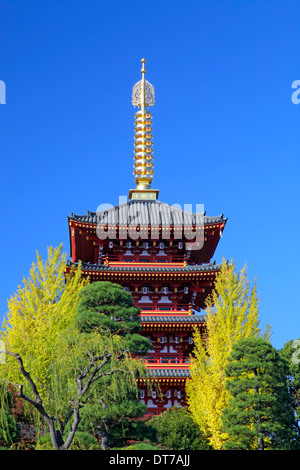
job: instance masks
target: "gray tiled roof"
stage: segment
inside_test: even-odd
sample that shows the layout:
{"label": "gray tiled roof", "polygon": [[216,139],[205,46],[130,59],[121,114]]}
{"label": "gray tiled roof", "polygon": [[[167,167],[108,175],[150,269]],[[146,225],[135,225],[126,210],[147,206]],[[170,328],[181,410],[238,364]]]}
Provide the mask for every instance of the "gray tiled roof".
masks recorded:
{"label": "gray tiled roof", "polygon": [[148,369],[147,372],[147,376],[150,377],[164,378],[166,377],[183,378],[187,377],[186,378],[190,377],[190,373],[189,369]]}
{"label": "gray tiled roof", "polygon": [[154,225],[152,226],[167,225],[171,226],[175,225],[182,226],[184,223],[188,225],[200,225],[217,223],[223,220],[226,224],[227,219],[223,219],[223,214],[215,217],[209,217],[202,213],[195,213],[167,204],[155,200],[153,201],[129,201],[120,205],[96,212],[87,211],[87,215],[78,215],[71,213],[70,219],[87,223],[100,224],[106,224],[127,225],[134,222],[135,225]]}
{"label": "gray tiled roof", "polygon": [[[155,267],[151,266],[139,267],[133,265],[131,266],[108,266],[95,264],[91,264],[82,262],[82,269],[85,270],[107,272],[167,272],[183,273],[190,272],[208,272],[219,271],[221,267],[221,264],[217,264],[214,262],[208,264],[196,265],[188,265],[184,267],[175,266],[169,267],[162,267],[164,266]],[[78,265],[78,263],[74,263],[69,260],[67,262],[68,266]]]}
{"label": "gray tiled roof", "polygon": [[202,315],[196,314],[194,315],[185,316],[183,315],[151,315],[144,316],[144,315],[140,317],[141,322],[147,323],[152,322],[158,322],[171,323],[175,322],[186,323],[191,323],[204,322],[205,320],[205,315]]}

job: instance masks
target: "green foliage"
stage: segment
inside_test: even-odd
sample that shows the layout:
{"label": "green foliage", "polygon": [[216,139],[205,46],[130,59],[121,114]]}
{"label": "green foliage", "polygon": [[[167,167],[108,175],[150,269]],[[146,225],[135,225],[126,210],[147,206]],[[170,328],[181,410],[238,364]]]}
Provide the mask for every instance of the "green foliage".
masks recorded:
{"label": "green foliage", "polygon": [[70,450],[99,450],[102,448],[101,447],[97,439],[89,433],[77,431],[70,447]]}
{"label": "green foliage", "polygon": [[[52,438],[52,445],[56,448],[64,448],[62,437],[65,429],[82,411],[85,406],[100,403],[107,408],[111,403],[124,400],[128,394],[137,390],[136,378],[146,371],[141,361],[132,358],[131,351],[137,349],[142,352],[148,349],[148,342],[136,338],[140,329],[139,310],[134,308],[132,298],[117,285],[98,283],[89,285],[80,298],[81,302],[76,320],[77,308],[80,294],[87,282],[82,280],[80,266],[69,275],[66,283],[65,274],[66,256],[60,248],[48,248],[48,259],[44,262],[37,253],[37,263],[32,265],[29,278],[24,280],[24,286],[10,299],[8,317],[4,321],[1,336],[7,350],[5,363],[0,367],[0,381],[13,384],[21,391],[29,412],[33,414],[37,427],[42,421],[42,415],[47,422]],[[66,445],[69,446],[72,434]],[[43,403],[37,407],[37,401]]]}
{"label": "green foliage", "polygon": [[289,392],[291,396],[296,422],[296,429],[300,440],[300,359],[299,355],[300,349],[300,339],[296,340],[289,340],[279,352],[280,356],[286,360],[288,367],[288,384]]}
{"label": "green foliage", "polygon": [[112,446],[114,446],[116,442],[128,439],[136,439],[141,432],[141,427],[135,424],[135,418],[143,416],[147,410],[146,406],[138,401],[134,390],[125,395],[121,393],[115,397],[107,395],[105,398],[105,406],[103,406],[103,402],[98,400],[96,395],[93,400],[88,402],[82,410],[81,417],[81,421],[78,429],[88,431],[94,435],[101,437],[102,427],[105,426]]}
{"label": "green foliage", "polygon": [[228,403],[228,392],[225,388],[225,377],[224,370],[232,347],[237,340],[248,337],[261,335],[259,324],[259,303],[256,282],[252,287],[247,277],[246,266],[240,272],[236,271],[234,263],[224,263],[216,279],[215,288],[207,301],[205,331],[196,328],[194,335],[194,348],[191,360],[191,378],[186,385],[186,389],[188,405],[194,419],[215,450],[222,449],[227,436],[222,430],[222,412]]}
{"label": "green foliage", "polygon": [[81,332],[88,332],[100,328],[104,330],[108,330],[113,334],[118,334],[126,339],[128,350],[132,353],[136,353],[144,354],[150,349],[151,343],[145,338],[138,334],[141,330],[140,317],[139,319],[140,310],[134,306],[133,300],[131,294],[125,291],[120,285],[108,282],[95,282],[88,285],[81,290],[79,303],[77,309],[76,322]]}
{"label": "green foliage", "polygon": [[137,443],[126,447],[123,447],[121,450],[129,451],[134,450],[139,450],[144,451],[151,450],[149,451],[156,450],[161,450],[161,448],[147,443]]}
{"label": "green foliage", "polygon": [[222,418],[225,431],[229,437],[225,444],[225,449],[239,449],[243,450],[264,449],[290,449],[295,437],[294,430],[294,417],[286,381],[287,373],[287,367],[286,363],[268,341],[258,337],[250,337],[236,342],[229,357],[225,372],[227,377],[226,388],[230,393],[229,406],[223,411]]}
{"label": "green foliage", "polygon": [[81,413],[89,416],[99,413],[103,402],[107,405],[111,403],[116,403],[127,397],[129,393],[134,393],[137,391],[136,382],[136,376],[140,375],[144,371],[144,367],[141,361],[133,360],[130,354],[126,351],[127,347],[127,340],[121,336],[110,334],[97,329],[88,333],[79,331],[75,326],[67,331],[61,337],[61,341],[57,343],[57,349],[60,353],[57,356],[53,373],[56,386],[52,393],[61,404],[62,408],[57,408],[57,413],[60,414],[64,412],[66,405],[77,394],[77,384],[75,379],[79,374],[93,363],[93,358],[101,358],[105,354],[106,361],[101,367],[99,380],[92,381],[90,388],[85,397],[81,399],[83,405],[86,410],[81,409]]}
{"label": "green foliage", "polygon": [[156,436],[158,443],[174,450],[209,450],[210,447],[207,441],[203,436],[198,427],[193,420],[190,412],[185,408],[174,407],[169,409],[168,409],[163,413],[152,418],[147,424],[156,431]]}
{"label": "green foliage", "polygon": [[4,444],[8,446],[18,441],[20,437],[20,429],[18,425],[13,417],[7,410],[1,409],[0,412],[0,443]]}
{"label": "green foliage", "polygon": [[[77,431],[75,434],[74,438],[69,450],[100,450],[100,445],[96,438],[87,432],[83,432]],[[53,450],[50,433],[46,433],[37,440],[37,444],[35,450]]]}
{"label": "green foliage", "polygon": [[[30,371],[31,376],[38,387],[42,398],[50,405],[51,395],[48,391],[54,388],[52,371],[57,351],[57,344],[61,334],[71,325],[74,320],[79,291],[87,283],[81,279],[81,269],[72,272],[66,284],[65,276],[66,254],[62,252],[62,245],[57,248],[48,247],[48,258],[44,261],[39,253],[37,253],[37,262],[32,264],[28,278],[23,280],[24,286],[19,286],[17,292],[8,300],[8,313],[3,322],[0,333],[0,337],[9,351],[20,354],[23,360],[25,369]],[[28,384],[20,372],[18,364],[13,358],[6,354],[6,361],[0,368],[0,380],[24,385],[24,392],[28,392]]]}
{"label": "green foliage", "polygon": [[51,439],[50,433],[46,433],[37,439],[35,450],[53,450],[53,447]]}
{"label": "green foliage", "polygon": [[[118,354],[119,368],[123,367],[127,358],[128,367],[131,354],[139,355],[144,354],[151,347],[151,343],[139,334],[141,327],[139,314],[140,310],[134,306],[131,294],[124,291],[120,285],[108,282],[96,282],[86,286],[81,290],[75,323],[82,335],[91,336],[100,330],[103,337],[119,338],[122,343],[122,355]],[[124,374],[121,372],[112,376],[103,377],[102,381],[94,391],[92,396],[82,413],[83,419],[81,426],[102,437],[103,447],[108,446],[109,438],[114,440],[120,437],[120,431],[128,426],[128,420],[142,415],[145,411],[145,407],[137,401],[137,386],[128,387],[128,382],[124,381]],[[131,361],[136,368],[136,372],[140,374],[145,371],[142,363],[136,359]],[[105,370],[109,371],[112,364],[108,364]]]}
{"label": "green foliage", "polygon": [[12,413],[13,403],[12,399],[12,395],[6,386],[6,385],[0,383],[0,444],[8,446],[18,441],[20,436],[20,428],[15,419]]}
{"label": "green foliage", "polygon": [[[126,421],[120,430],[119,437],[125,440],[131,440],[151,442],[156,442],[156,432],[151,426],[147,426],[144,422],[137,419],[132,419]],[[115,430],[113,428],[113,435]]]}

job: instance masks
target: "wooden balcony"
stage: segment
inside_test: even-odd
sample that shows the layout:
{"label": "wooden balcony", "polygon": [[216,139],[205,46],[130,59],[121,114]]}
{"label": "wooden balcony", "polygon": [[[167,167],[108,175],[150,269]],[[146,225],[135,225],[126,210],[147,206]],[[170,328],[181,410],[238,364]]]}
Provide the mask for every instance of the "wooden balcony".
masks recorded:
{"label": "wooden balcony", "polygon": [[190,364],[188,360],[176,359],[175,357],[171,359],[163,359],[163,358],[159,360],[151,359],[145,359],[145,364],[148,370],[149,369],[180,369],[180,370],[184,369],[188,369],[190,368]]}

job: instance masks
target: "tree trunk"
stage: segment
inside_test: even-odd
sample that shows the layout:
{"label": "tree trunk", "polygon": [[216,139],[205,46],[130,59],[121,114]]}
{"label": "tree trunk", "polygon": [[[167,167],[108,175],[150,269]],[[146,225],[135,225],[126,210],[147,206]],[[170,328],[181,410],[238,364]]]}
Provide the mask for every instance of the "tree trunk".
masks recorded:
{"label": "tree trunk", "polygon": [[101,435],[101,449],[103,450],[107,450],[109,447],[109,437],[107,431],[106,433]]}
{"label": "tree trunk", "polygon": [[61,448],[64,446],[64,443],[61,432],[58,430],[55,431],[56,442],[58,447]]}
{"label": "tree trunk", "polygon": [[260,433],[258,436],[257,442],[258,440],[258,450],[264,450],[264,440],[262,435]]}
{"label": "tree trunk", "polygon": [[53,421],[48,417],[43,416],[46,422],[48,425],[50,433],[51,439],[52,444],[55,450],[59,450],[59,446],[57,442],[57,437]]}
{"label": "tree trunk", "polygon": [[108,425],[108,420],[105,418],[102,419],[102,420],[100,432],[101,444],[101,449],[103,450],[107,450],[109,447],[109,435],[108,428],[107,423]]}

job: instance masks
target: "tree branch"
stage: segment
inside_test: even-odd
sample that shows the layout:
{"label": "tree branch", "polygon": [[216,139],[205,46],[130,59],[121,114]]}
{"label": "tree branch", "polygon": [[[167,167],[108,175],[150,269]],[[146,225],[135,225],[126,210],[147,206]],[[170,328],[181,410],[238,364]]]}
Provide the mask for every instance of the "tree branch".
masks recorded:
{"label": "tree branch", "polygon": [[[24,376],[30,387],[35,398],[33,399],[23,393],[23,385],[16,385],[19,389],[19,396],[35,407],[42,416],[48,425],[51,437],[51,440],[55,450],[67,450],[72,442],[80,420],[79,410],[83,406],[80,402],[80,400],[88,391],[92,384],[103,377],[112,375],[118,373],[130,374],[132,372],[121,367],[114,368],[108,371],[101,371],[105,365],[109,363],[112,357],[112,354],[109,350],[109,345],[104,348],[103,354],[96,356],[90,355],[90,361],[86,368],[76,377],[77,387],[77,398],[71,401],[73,420],[71,429],[64,443],[62,437],[62,432],[64,428],[64,423],[56,417],[50,417],[45,410],[40,395],[36,386],[29,373],[25,370],[22,358],[19,353],[13,353],[9,351],[5,351],[5,353],[11,355],[18,361],[21,374]],[[60,425],[60,432],[55,430],[54,421],[58,421]],[[82,383],[85,378],[86,380],[85,384]]]}
{"label": "tree branch", "polygon": [[58,450],[59,448],[56,437],[54,423],[51,417],[48,415],[43,406],[42,401],[36,386],[31,377],[29,373],[25,370],[24,366],[23,361],[19,353],[13,353],[9,351],[4,351],[8,354],[16,358],[19,364],[19,368],[21,373],[29,384],[33,393],[35,397],[35,401],[23,393],[23,385],[19,385],[19,397],[23,399],[28,402],[35,407],[42,416],[48,425],[51,437],[52,443],[55,449]]}
{"label": "tree branch", "polygon": [[45,414],[47,414],[44,409],[42,404],[42,400],[39,394],[35,384],[31,378],[30,374],[25,370],[22,358],[21,358],[20,354],[16,353],[13,353],[9,351],[6,351],[6,353],[16,358],[19,364],[19,367],[20,371],[25,378],[29,384],[35,397],[35,400],[30,399],[30,398],[23,394],[23,386],[19,384],[19,396],[25,399],[35,406],[35,407],[39,409],[43,409]]}

